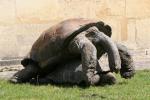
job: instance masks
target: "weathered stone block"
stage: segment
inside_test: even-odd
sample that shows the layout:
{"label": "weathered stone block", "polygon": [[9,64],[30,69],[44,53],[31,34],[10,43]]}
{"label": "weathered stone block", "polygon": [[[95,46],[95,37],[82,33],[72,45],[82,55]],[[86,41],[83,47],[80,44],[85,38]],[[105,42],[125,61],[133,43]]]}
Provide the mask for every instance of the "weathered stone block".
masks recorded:
{"label": "weathered stone block", "polygon": [[110,15],[117,16],[121,16],[125,15],[125,1],[127,0],[103,0],[106,1],[107,5],[106,6],[110,11]]}
{"label": "weathered stone block", "polygon": [[136,28],[137,32],[135,38],[136,36],[136,41],[139,46],[139,47],[144,48],[150,48],[150,27],[149,29],[150,25],[150,18],[145,18],[147,19],[142,19],[136,20]]}
{"label": "weathered stone block", "polygon": [[21,24],[19,25],[14,25],[4,26],[0,26],[0,37],[1,35],[0,40],[0,58],[7,57],[12,57],[25,56],[27,54],[31,47],[33,43],[39,36],[42,32],[50,26],[49,24],[41,24],[43,25],[37,24]]}
{"label": "weathered stone block", "polygon": [[36,23],[46,23],[52,20],[56,20],[58,19],[57,15],[60,13],[63,13],[58,11],[59,7],[61,8],[58,4],[59,1],[57,0],[16,0],[16,7],[18,19],[19,24],[20,23],[33,23],[31,24]]}
{"label": "weathered stone block", "polygon": [[126,0],[126,13],[127,17],[131,18],[135,18],[148,17],[150,16],[150,0]]}
{"label": "weathered stone block", "polygon": [[0,0],[0,24],[14,24],[16,20],[16,16],[15,5],[15,0]]}

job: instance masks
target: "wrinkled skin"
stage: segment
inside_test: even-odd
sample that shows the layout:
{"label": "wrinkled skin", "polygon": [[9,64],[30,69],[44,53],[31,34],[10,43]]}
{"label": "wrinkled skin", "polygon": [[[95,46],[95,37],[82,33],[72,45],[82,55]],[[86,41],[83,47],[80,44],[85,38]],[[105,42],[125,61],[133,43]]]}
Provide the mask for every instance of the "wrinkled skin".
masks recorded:
{"label": "wrinkled skin", "polygon": [[[107,83],[114,84],[116,81],[115,76],[110,72],[116,72],[116,73],[120,71],[121,76],[125,78],[131,78],[134,74],[134,68],[133,61],[130,55],[125,47],[115,43],[109,38],[111,35],[111,28],[107,25],[103,25],[105,23],[101,22],[94,24],[89,24],[94,21],[82,19],[70,19],[72,20],[67,20],[57,25],[52,27],[43,33],[33,45],[31,50],[28,56],[20,63],[26,68],[18,72],[12,77],[10,81],[14,83],[20,83],[32,81],[31,82],[35,82],[37,76],[39,76],[38,83],[52,83],[50,82],[59,83],[64,83],[81,84],[83,83],[87,85],[96,85],[102,83]],[[109,65],[110,71],[109,73],[104,73],[99,64],[98,60],[104,53],[108,54]],[[81,69],[77,73],[75,69]]]}
{"label": "wrinkled skin", "polygon": [[[84,82],[85,76],[83,72],[83,68],[81,62],[81,60],[75,60],[68,62],[69,63],[58,65],[62,67],[60,68],[55,69],[52,73],[50,73],[47,75],[43,77],[34,78],[30,80],[30,83],[35,84],[50,84],[48,83],[55,84],[59,84],[57,85],[62,84],[73,85],[75,84],[81,86],[88,86],[88,84]],[[100,78],[96,85],[110,84],[114,84],[116,83],[116,79],[114,75],[110,72],[104,73],[106,74],[97,71],[96,70],[94,74],[97,76],[95,76],[95,80],[93,78],[93,82],[94,81],[97,81],[97,77]],[[96,69],[98,70],[100,69],[97,65]],[[96,75],[97,73],[99,75]]]}
{"label": "wrinkled skin", "polygon": [[[47,76],[35,78],[29,81],[33,84],[50,84],[48,83],[55,84],[78,84],[80,86],[84,86],[88,84],[85,84],[83,80],[84,80],[83,70],[81,60],[75,60],[59,65],[62,68],[58,67],[53,72],[46,75]],[[123,78],[127,79],[133,77],[133,76],[135,73],[134,67],[133,60],[129,52],[125,46],[117,43],[117,48],[118,48],[121,59],[121,65],[120,74]],[[115,84],[116,82],[117,81],[115,76],[110,72],[103,72],[100,66],[98,66],[97,65],[95,75],[96,73],[100,76],[100,80],[95,85]]]}

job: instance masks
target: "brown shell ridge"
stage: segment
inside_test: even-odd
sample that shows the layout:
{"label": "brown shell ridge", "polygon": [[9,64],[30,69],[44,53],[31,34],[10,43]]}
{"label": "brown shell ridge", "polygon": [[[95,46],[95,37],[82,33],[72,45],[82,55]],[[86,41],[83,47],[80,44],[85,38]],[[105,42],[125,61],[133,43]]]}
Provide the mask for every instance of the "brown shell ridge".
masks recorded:
{"label": "brown shell ridge", "polygon": [[101,21],[97,21],[99,22],[95,22],[86,24],[78,29],[79,30],[76,30],[69,36],[65,39],[63,46],[64,49],[68,46],[72,39],[76,37],[77,35],[86,30],[90,28],[91,27],[96,26],[96,27],[100,25],[104,25],[105,24]]}

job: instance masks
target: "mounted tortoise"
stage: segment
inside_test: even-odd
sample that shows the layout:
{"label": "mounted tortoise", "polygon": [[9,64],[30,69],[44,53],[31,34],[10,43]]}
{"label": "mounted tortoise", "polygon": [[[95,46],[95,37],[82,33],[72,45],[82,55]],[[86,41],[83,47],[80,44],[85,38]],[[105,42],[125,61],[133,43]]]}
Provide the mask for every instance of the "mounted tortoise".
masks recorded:
{"label": "mounted tortoise", "polygon": [[[84,19],[69,19],[71,20],[66,20],[56,25],[51,27],[47,30],[37,39],[33,45],[31,50],[27,56],[20,62],[25,68],[14,75],[10,80],[11,82],[16,83],[22,83],[32,81],[33,83],[33,78],[39,77],[39,82],[44,83],[54,82],[55,83],[68,83],[79,84],[84,83],[90,85],[94,85],[98,84],[102,82],[106,82],[115,83],[116,79],[110,72],[116,72],[116,73],[120,71],[121,76],[125,78],[131,78],[134,74],[134,66],[132,58],[125,46],[119,45],[121,44],[116,44],[110,39],[111,35],[111,27],[108,25],[106,25],[102,22],[97,22],[92,20]],[[98,61],[104,53],[108,54],[109,65],[110,71],[109,73],[103,72]]]}

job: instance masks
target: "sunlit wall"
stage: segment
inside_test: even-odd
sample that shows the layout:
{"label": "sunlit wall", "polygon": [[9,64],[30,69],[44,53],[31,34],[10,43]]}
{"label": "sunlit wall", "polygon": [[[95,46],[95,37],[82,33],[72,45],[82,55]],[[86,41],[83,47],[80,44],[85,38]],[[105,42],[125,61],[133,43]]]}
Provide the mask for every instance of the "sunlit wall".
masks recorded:
{"label": "sunlit wall", "polygon": [[150,48],[150,0],[0,0],[0,58],[5,57],[10,57],[23,56],[30,50],[31,46],[43,30],[44,30],[54,24],[66,19],[71,18],[87,18],[99,20],[103,20],[112,27],[113,31],[113,39],[117,41],[122,42],[132,49],[146,48]]}

